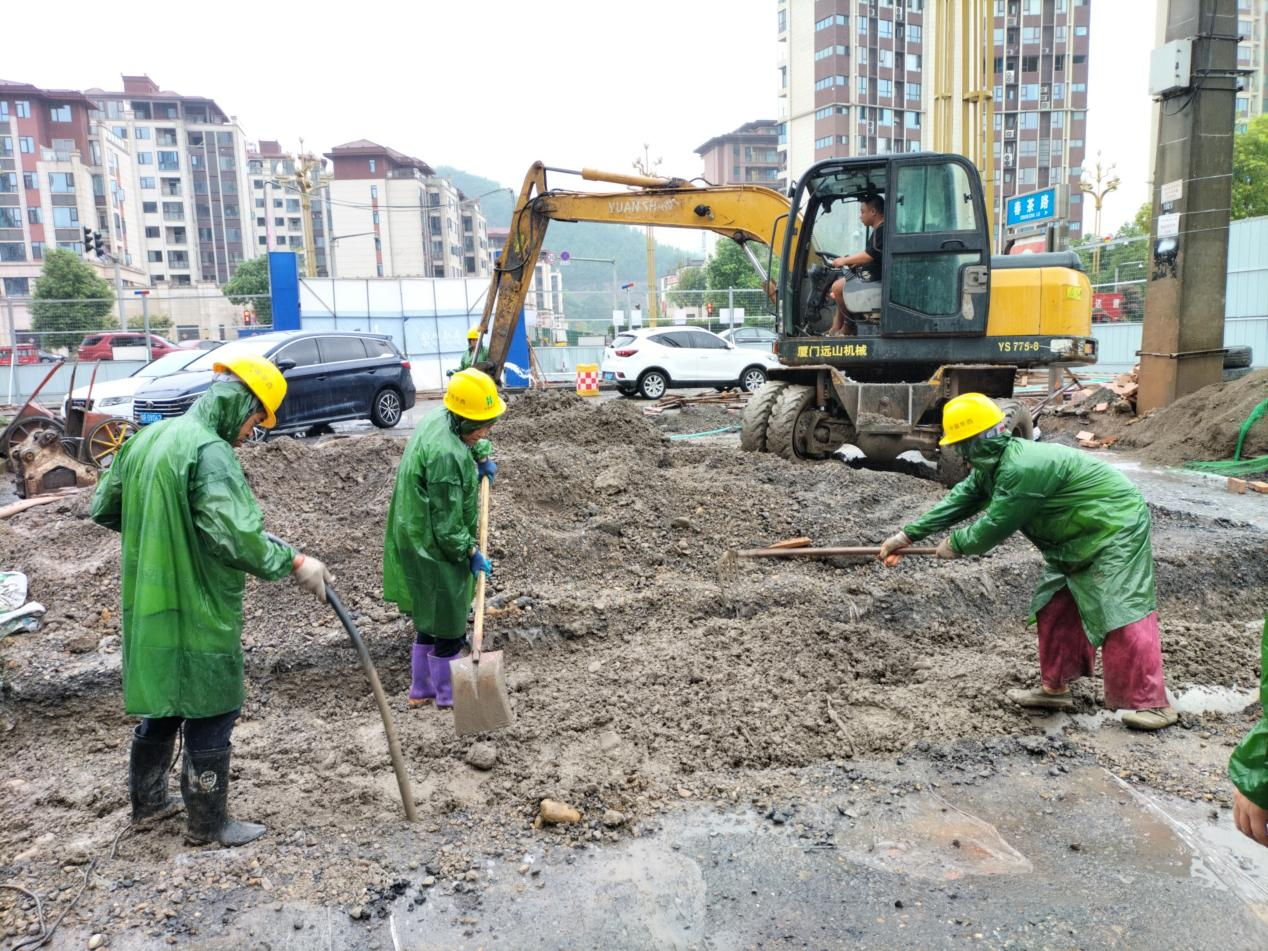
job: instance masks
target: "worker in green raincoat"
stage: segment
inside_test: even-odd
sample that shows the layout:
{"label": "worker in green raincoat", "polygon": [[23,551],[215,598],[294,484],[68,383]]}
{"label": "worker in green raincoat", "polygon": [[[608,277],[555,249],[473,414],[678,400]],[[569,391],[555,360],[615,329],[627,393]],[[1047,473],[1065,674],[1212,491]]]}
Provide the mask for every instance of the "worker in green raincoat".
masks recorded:
{"label": "worker in green raincoat", "polygon": [[187,813],[187,839],[198,844],[239,845],[259,837],[265,827],[228,819],[227,806],[230,764],[229,737],[245,697],[241,640],[244,573],[272,581],[292,574],[303,588],[325,600],[325,583],[331,579],[323,564],[265,536],[261,514],[233,450],[257,426],[272,428],[287,384],[274,364],[260,356],[244,355],[215,364],[216,380],[184,416],[149,425],[126,442],[94,492],[91,515],[97,523],[120,532],[122,549],[122,678],[126,713],[144,718],[133,734],[128,772],[133,821],[169,814],[181,805],[168,797],[167,779],[178,731],[183,731],[184,750],[180,784]]}
{"label": "worker in green raincoat", "polygon": [[462,357],[457,368],[447,371],[447,376],[452,377],[458,372],[465,369],[475,367],[479,364],[485,363],[488,359],[488,347],[479,345],[481,334],[480,328],[472,328],[467,332],[468,350]]}
{"label": "worker in green raincoat", "polygon": [[409,706],[422,706],[433,700],[438,708],[453,706],[449,661],[460,653],[474,590],[474,578],[481,572],[491,575],[491,564],[478,547],[478,482],[484,476],[492,482],[496,470],[486,436],[506,407],[492,379],[481,371],[469,367],[454,374],[448,385],[443,404],[421,420],[403,453],[388,514],[383,563],[384,598],[412,617],[415,633]]}
{"label": "worker in green raincoat", "polygon": [[982,517],[948,536],[936,550],[941,559],[984,554],[1019,530],[1043,553],[1045,565],[1031,603],[1032,617],[1037,620],[1042,684],[1038,689],[1008,691],[1009,699],[1029,709],[1062,710],[1074,706],[1068,683],[1093,673],[1096,649],[1101,648],[1106,706],[1129,711],[1121,719],[1131,728],[1156,731],[1178,720],[1166,699],[1156,607],[1148,507],[1139,491],[1120,472],[1076,449],[1015,438],[1009,434],[1004,414],[993,400],[981,394],[965,394],[949,401],[944,410],[942,446],[956,452],[971,466],[971,474],[951,490],[945,499],[884,543],[880,557],[888,564],[896,563],[903,548],[980,513]]}
{"label": "worker in green raincoat", "polygon": [[1232,754],[1229,765],[1229,773],[1235,788],[1233,809],[1235,824],[1239,831],[1263,845],[1268,847],[1268,617],[1266,617],[1261,642],[1261,672],[1260,699],[1263,716]]}

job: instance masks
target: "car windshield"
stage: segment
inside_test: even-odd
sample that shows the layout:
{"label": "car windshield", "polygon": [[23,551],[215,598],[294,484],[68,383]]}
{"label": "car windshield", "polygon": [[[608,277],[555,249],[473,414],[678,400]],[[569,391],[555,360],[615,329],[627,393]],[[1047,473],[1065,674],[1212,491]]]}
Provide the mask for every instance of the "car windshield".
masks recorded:
{"label": "car windshield", "polygon": [[154,378],[165,376],[179,371],[185,368],[201,355],[201,351],[184,351],[165,355],[138,369],[133,375],[137,377]]}
{"label": "car windshield", "polygon": [[215,364],[225,362],[241,355],[263,355],[282,342],[276,337],[247,338],[227,343],[211,351],[198,351],[199,357],[184,368],[189,371],[213,370]]}

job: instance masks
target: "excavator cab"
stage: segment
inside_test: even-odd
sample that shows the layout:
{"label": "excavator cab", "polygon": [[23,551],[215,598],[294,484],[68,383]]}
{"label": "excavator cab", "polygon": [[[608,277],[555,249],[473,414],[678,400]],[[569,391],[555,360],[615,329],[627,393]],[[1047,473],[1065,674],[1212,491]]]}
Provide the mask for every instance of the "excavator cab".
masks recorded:
{"label": "excavator cab", "polygon": [[[980,181],[974,168],[961,156],[927,153],[876,158],[834,159],[815,164],[801,179],[792,197],[792,221],[801,218],[801,226],[786,233],[781,259],[793,263],[781,273],[779,298],[785,334],[795,337],[821,337],[831,325],[836,306],[831,294],[832,284],[844,275],[848,335],[857,337],[950,336],[981,336],[986,333],[989,304],[990,243]],[[878,274],[846,273],[832,266],[833,259],[861,251],[872,239],[883,255]],[[883,236],[869,234],[859,220],[862,204],[875,196],[884,200]]]}

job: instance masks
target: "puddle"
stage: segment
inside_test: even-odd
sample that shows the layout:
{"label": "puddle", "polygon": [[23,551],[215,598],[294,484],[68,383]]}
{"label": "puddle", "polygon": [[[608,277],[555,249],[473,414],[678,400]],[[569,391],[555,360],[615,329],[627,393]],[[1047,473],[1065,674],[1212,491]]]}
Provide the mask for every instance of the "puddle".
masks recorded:
{"label": "puddle", "polygon": [[1167,691],[1172,706],[1179,712],[1193,714],[1209,713],[1232,714],[1239,713],[1258,699],[1258,689],[1251,688],[1243,689],[1218,686],[1190,685],[1181,689],[1178,694]]}

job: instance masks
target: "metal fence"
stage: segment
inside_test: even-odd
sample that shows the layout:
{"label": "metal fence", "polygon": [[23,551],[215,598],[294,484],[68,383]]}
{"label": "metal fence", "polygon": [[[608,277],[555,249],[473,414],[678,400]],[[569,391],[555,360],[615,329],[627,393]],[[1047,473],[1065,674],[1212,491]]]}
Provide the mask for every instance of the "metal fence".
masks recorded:
{"label": "metal fence", "polygon": [[[53,376],[39,392],[38,402],[45,405],[59,404],[69,392],[73,380],[75,388],[85,387],[91,382],[98,384],[132,375],[136,370],[146,365],[146,360],[117,360],[94,362],[66,362],[57,368]],[[5,403],[12,406],[25,403],[53,367],[51,363],[24,365],[13,365],[6,363],[0,366],[0,393]]]}

